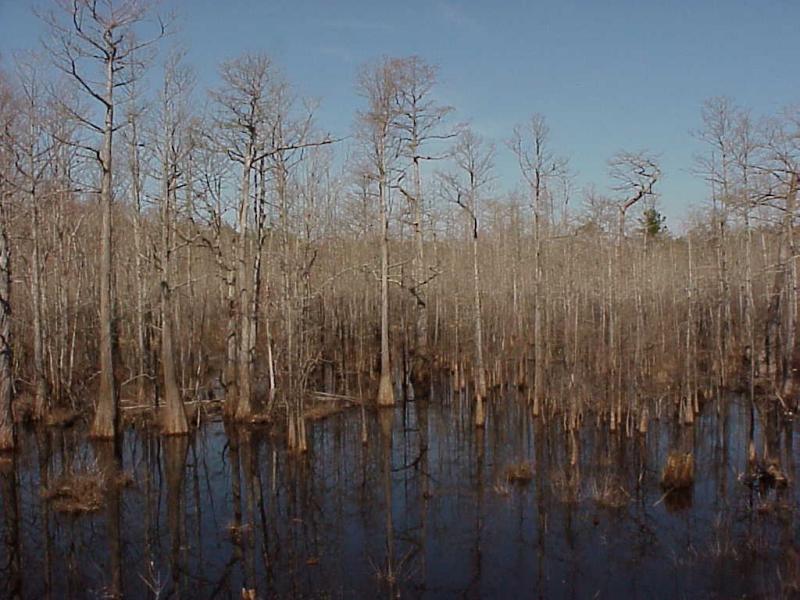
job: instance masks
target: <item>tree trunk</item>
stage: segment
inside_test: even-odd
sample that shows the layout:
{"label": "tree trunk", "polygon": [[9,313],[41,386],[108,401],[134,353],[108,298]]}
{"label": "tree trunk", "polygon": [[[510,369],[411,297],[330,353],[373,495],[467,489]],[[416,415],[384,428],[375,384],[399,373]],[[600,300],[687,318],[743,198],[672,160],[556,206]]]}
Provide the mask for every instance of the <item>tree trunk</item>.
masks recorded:
{"label": "tree trunk", "polygon": [[543,298],[542,273],[542,245],[541,238],[542,234],[541,219],[541,184],[537,173],[536,182],[534,188],[534,203],[533,207],[534,231],[534,338],[534,393],[533,415],[538,416],[541,408],[541,404],[544,396],[544,355]]}
{"label": "tree trunk", "polygon": [[388,221],[388,208],[387,204],[385,175],[382,174],[379,183],[379,187],[381,222],[381,367],[377,403],[381,407],[387,407],[394,406],[395,402],[394,391],[391,374],[389,331],[389,294]]}
{"label": "tree trunk", "polygon": [[[161,331],[162,335],[161,352],[164,398],[164,405],[162,409],[162,433],[168,435],[179,435],[188,433],[188,425],[185,408],[177,382],[175,365],[172,320],[173,316],[171,297],[170,274],[171,252],[169,246],[170,242],[168,230],[170,224],[169,209],[165,206],[163,229],[162,279],[160,287],[161,295],[162,323]],[[168,204],[169,200],[165,198],[164,202]]]}
{"label": "tree trunk", "polygon": [[783,395],[791,399],[794,405],[795,383],[795,377],[794,370],[798,365],[796,337],[797,303],[798,283],[796,250],[795,246],[793,224],[796,208],[796,201],[798,189],[798,173],[792,173],[787,194],[786,206],[785,229],[786,242],[789,264],[787,271],[788,278],[787,293],[787,311],[784,344],[782,375],[783,379],[781,388]]}
{"label": "tree trunk", "polygon": [[237,420],[248,420],[252,415],[252,387],[253,359],[251,349],[252,322],[250,301],[251,273],[248,267],[247,235],[248,215],[250,203],[250,180],[252,165],[252,150],[250,156],[246,157],[243,166],[239,212],[239,230],[237,258],[237,275],[238,297],[237,302],[240,324],[239,331],[237,367],[238,381],[238,400],[235,416]]}
{"label": "tree trunk", "polygon": [[146,377],[148,373],[146,355],[147,351],[146,342],[144,309],[145,303],[145,287],[143,257],[144,248],[142,226],[142,187],[138,146],[137,124],[132,119],[131,126],[132,131],[130,149],[131,189],[134,208],[134,261],[136,273],[136,316],[137,376],[137,404],[144,404],[146,392]]}
{"label": "tree trunk", "polygon": [[101,250],[99,275],[100,291],[99,332],[100,376],[99,395],[91,435],[97,438],[115,438],[118,427],[118,401],[114,369],[113,341],[112,270],[112,141],[114,125],[113,101],[114,79],[113,62],[110,58],[106,64],[106,105],[103,136],[103,143],[100,158],[102,174],[100,196],[102,212]]}
{"label": "tree trunk", "polygon": [[414,284],[417,298],[416,307],[417,352],[423,356],[427,354],[428,334],[428,311],[423,290],[426,277],[426,272],[424,258],[424,245],[422,221],[422,191],[419,158],[416,154],[417,150],[415,145],[414,150],[413,179],[414,191],[414,242],[415,246],[414,265]]}
{"label": "tree trunk", "polygon": [[479,265],[478,256],[478,227],[477,216],[473,214],[473,267],[474,301],[475,349],[475,396],[476,402],[475,427],[485,427],[485,412],[484,403],[487,391],[486,384],[483,351],[483,328],[481,307]]}
{"label": "tree trunk", "polygon": [[33,319],[33,339],[34,359],[33,363],[34,377],[34,418],[38,420],[43,419],[48,411],[48,399],[47,384],[45,376],[42,312],[42,298],[39,217],[38,201],[35,190],[31,189],[31,198],[33,215],[31,236],[32,240],[31,273],[31,288]]}
{"label": "tree trunk", "polygon": [[10,301],[11,283],[10,248],[6,232],[6,227],[3,217],[0,217],[0,451],[13,450],[15,445],[15,435],[12,408],[13,377],[12,366],[11,323],[11,306]]}

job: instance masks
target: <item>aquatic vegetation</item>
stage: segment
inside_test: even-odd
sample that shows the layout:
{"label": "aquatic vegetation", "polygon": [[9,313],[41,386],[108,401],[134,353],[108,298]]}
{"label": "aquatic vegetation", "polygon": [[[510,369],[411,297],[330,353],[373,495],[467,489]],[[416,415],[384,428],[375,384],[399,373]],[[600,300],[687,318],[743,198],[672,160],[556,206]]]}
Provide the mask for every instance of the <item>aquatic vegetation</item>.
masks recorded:
{"label": "aquatic vegetation", "polygon": [[666,490],[671,491],[684,490],[690,488],[694,484],[695,470],[695,463],[693,453],[676,453],[674,452],[669,454],[661,476],[661,486]]}
{"label": "aquatic vegetation", "polygon": [[533,478],[533,469],[530,462],[521,462],[513,463],[505,467],[505,479],[510,483],[520,485],[528,484]]}
{"label": "aquatic vegetation", "polygon": [[598,506],[606,508],[617,509],[622,508],[631,502],[631,495],[622,484],[617,477],[607,475],[593,480],[589,490],[589,496]]}
{"label": "aquatic vegetation", "polygon": [[72,514],[90,513],[98,510],[102,507],[105,485],[103,474],[98,470],[93,470],[62,475],[50,484],[46,489],[42,490],[42,497],[51,504],[56,512]]}

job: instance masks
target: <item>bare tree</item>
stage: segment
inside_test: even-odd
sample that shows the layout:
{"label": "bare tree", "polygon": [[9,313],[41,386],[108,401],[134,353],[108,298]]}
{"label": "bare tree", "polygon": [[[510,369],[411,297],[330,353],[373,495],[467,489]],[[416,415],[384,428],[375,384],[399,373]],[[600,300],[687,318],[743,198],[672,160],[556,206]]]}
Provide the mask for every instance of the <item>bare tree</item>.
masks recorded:
{"label": "bare tree", "polygon": [[618,153],[609,160],[609,174],[614,182],[613,190],[622,195],[622,199],[617,203],[618,218],[617,227],[617,243],[621,244],[625,234],[626,215],[631,208],[644,199],[653,196],[654,188],[660,177],[661,173],[656,158],[643,151],[639,152],[631,152],[623,151]]}
{"label": "bare tree", "polygon": [[613,256],[613,265],[609,261],[609,286],[608,290],[609,314],[608,320],[609,360],[611,367],[610,379],[612,384],[616,389],[613,395],[610,416],[610,427],[612,431],[622,422],[622,399],[622,315],[619,309],[620,303],[617,290],[624,278],[622,258],[626,216],[629,210],[640,202],[654,194],[654,187],[660,177],[660,170],[655,158],[642,151],[637,153],[623,151],[618,153],[609,160],[609,174],[614,182],[613,190],[623,198],[617,202],[618,219],[616,239]]}
{"label": "bare tree", "polygon": [[[286,153],[293,150],[324,145],[333,141],[329,138],[308,142],[303,135],[290,139],[275,134],[280,121],[275,118],[277,94],[281,89],[275,67],[267,55],[246,55],[222,64],[221,75],[224,85],[211,93],[217,107],[216,125],[223,150],[230,160],[241,165],[235,256],[236,268],[234,278],[236,291],[235,305],[239,321],[236,343],[237,350],[236,373],[237,394],[226,397],[226,413],[242,420],[250,418],[253,411],[253,377],[256,343],[258,302],[256,296],[261,270],[261,253],[264,240],[265,217],[263,197],[254,198],[251,190],[253,178],[266,159],[287,160]],[[253,245],[248,230],[254,222],[257,244]],[[226,380],[231,384],[234,378],[230,372]],[[264,185],[262,172],[258,185]]]}
{"label": "bare tree", "polygon": [[211,93],[217,107],[216,125],[222,137],[223,149],[231,160],[241,165],[237,219],[237,239],[235,247],[235,308],[239,323],[236,340],[236,375],[228,373],[226,383],[230,386],[236,380],[235,395],[226,393],[226,413],[239,419],[248,419],[252,412],[253,391],[254,331],[256,315],[252,313],[253,279],[253,254],[248,244],[250,220],[253,204],[251,196],[251,183],[255,167],[265,154],[264,150],[271,117],[270,89],[274,68],[270,59],[265,55],[245,55],[223,64],[220,73],[224,85]]}
{"label": "bare tree", "polygon": [[471,130],[467,128],[460,133],[457,142],[452,151],[452,156],[457,170],[455,174],[441,176],[450,197],[463,211],[469,221],[472,244],[473,314],[474,336],[475,427],[483,427],[485,423],[485,409],[484,404],[487,393],[486,372],[484,357],[484,331],[481,300],[481,288],[479,262],[479,231],[480,203],[486,188],[491,181],[494,164],[494,148]]}
{"label": "bare tree", "polygon": [[43,299],[42,236],[42,201],[50,174],[47,172],[52,155],[52,138],[47,135],[46,128],[51,117],[45,104],[39,73],[41,65],[35,56],[31,55],[17,60],[17,78],[22,110],[19,134],[15,144],[13,137],[9,138],[22,194],[25,198],[30,217],[31,256],[30,261],[30,288],[32,316],[33,349],[34,419],[43,419],[48,411],[49,398],[44,361],[44,340],[42,306]]}
{"label": "bare tree", "polygon": [[565,176],[567,172],[567,160],[553,155],[549,141],[550,131],[543,114],[534,114],[525,126],[515,126],[509,146],[517,157],[520,169],[530,189],[533,218],[534,253],[534,393],[533,414],[537,416],[544,391],[545,355],[545,334],[547,318],[544,299],[545,249],[546,228],[551,223],[553,215],[550,185],[552,181]]}
{"label": "bare tree", "polygon": [[184,160],[188,145],[188,135],[186,131],[190,117],[187,102],[193,83],[193,73],[180,63],[180,55],[176,54],[169,58],[165,69],[164,82],[161,95],[161,111],[159,127],[162,133],[160,158],[161,163],[161,239],[160,265],[161,335],[161,357],[165,404],[162,417],[162,431],[166,434],[184,434],[189,432],[185,409],[176,377],[173,326],[174,313],[172,300],[173,286],[174,257],[176,249],[175,221],[177,199],[176,195],[181,179],[180,166]]}
{"label": "bare tree", "polygon": [[14,450],[16,440],[12,404],[13,388],[11,322],[11,252],[7,231],[10,210],[8,206],[11,196],[10,178],[11,164],[10,154],[7,150],[8,146],[8,137],[12,135],[13,117],[16,111],[12,92],[2,72],[0,72],[0,134],[4,141],[0,145],[0,451]]}
{"label": "bare tree", "polygon": [[[145,404],[148,379],[153,379],[150,358],[145,311],[147,290],[146,272],[148,248],[146,244],[144,227],[145,223],[145,183],[147,174],[143,164],[142,122],[147,114],[147,104],[139,95],[138,87],[134,82],[128,89],[129,98],[126,114],[127,127],[123,134],[128,148],[128,160],[130,203],[133,213],[132,218],[133,224],[135,284],[135,329],[137,374],[136,379],[136,396],[138,404]],[[154,393],[153,402],[157,402],[157,397]]]}
{"label": "bare tree", "polygon": [[100,183],[99,196],[102,212],[101,252],[99,273],[100,301],[100,385],[92,435],[99,438],[114,438],[117,433],[119,417],[117,384],[115,380],[115,365],[113,331],[114,310],[112,288],[113,268],[112,259],[113,147],[114,134],[121,125],[114,119],[118,101],[114,92],[129,85],[141,70],[137,68],[147,57],[148,51],[166,32],[165,24],[159,19],[154,37],[144,39],[137,36],[137,30],[148,22],[151,6],[148,0],[58,0],[58,10],[42,14],[50,33],[49,51],[56,67],[65,73],[83,93],[99,105],[101,118],[99,122],[64,103],[60,103],[64,112],[81,123],[89,133],[100,138],[99,144],[84,146],[100,167]]}
{"label": "bare tree", "polygon": [[719,375],[722,386],[726,383],[726,365],[727,345],[731,316],[731,308],[729,300],[729,273],[726,238],[728,234],[730,205],[732,201],[732,175],[734,159],[734,123],[739,110],[730,99],[722,97],[708,99],[704,104],[701,113],[703,126],[694,135],[706,145],[710,154],[696,156],[695,160],[698,172],[711,186],[712,218],[714,224],[718,287],[717,314],[715,336],[716,343],[717,363],[720,368]]}
{"label": "bare tree", "polygon": [[775,275],[767,317],[765,346],[768,353],[772,338],[779,338],[781,343],[776,354],[776,386],[779,398],[793,406],[797,405],[797,372],[800,367],[800,350],[797,342],[798,292],[800,287],[797,261],[798,257],[797,242],[795,238],[795,222],[797,215],[797,198],[800,185],[800,109],[786,109],[782,119],[774,119],[769,122],[763,144],[765,148],[764,164],[758,167],[766,176],[765,189],[755,200],[770,207],[782,215],[780,228],[782,234],[778,254],[778,268]]}
{"label": "bare tree", "polygon": [[428,311],[425,289],[435,275],[435,271],[429,272],[425,259],[423,216],[425,208],[421,169],[422,162],[438,158],[429,147],[432,142],[445,140],[453,137],[455,133],[443,129],[444,120],[453,111],[452,107],[439,105],[432,97],[437,80],[437,70],[418,56],[390,60],[390,66],[395,78],[395,100],[397,114],[395,126],[399,133],[401,145],[400,152],[409,161],[411,184],[409,189],[404,184],[405,174],[401,176],[400,189],[410,205],[414,239],[414,252],[412,264],[413,279],[410,288],[416,302],[416,320],[417,348],[422,354],[426,354],[428,339]]}
{"label": "bare tree", "polygon": [[395,402],[391,371],[389,328],[389,215],[390,167],[398,153],[396,136],[393,129],[397,114],[395,99],[397,88],[391,61],[384,59],[376,63],[364,66],[359,74],[357,85],[358,93],[367,100],[367,109],[358,113],[358,135],[363,144],[369,168],[368,173],[371,180],[377,187],[378,202],[380,210],[380,238],[381,260],[380,280],[381,298],[381,323],[380,327],[381,349],[381,366],[377,402],[378,406],[392,406]]}

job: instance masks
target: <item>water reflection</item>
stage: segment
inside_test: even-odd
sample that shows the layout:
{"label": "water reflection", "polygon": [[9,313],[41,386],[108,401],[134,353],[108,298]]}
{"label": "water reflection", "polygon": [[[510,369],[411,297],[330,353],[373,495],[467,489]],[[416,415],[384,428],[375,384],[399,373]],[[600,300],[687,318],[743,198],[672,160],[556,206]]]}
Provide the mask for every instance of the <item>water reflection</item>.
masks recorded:
{"label": "water reflection", "polygon": [[[753,435],[760,455],[780,464],[792,483],[783,490],[743,485],[738,475],[747,468],[750,404],[711,399],[692,428],[654,421],[646,433],[610,432],[589,418],[580,432],[566,431],[561,420],[532,420],[525,402],[511,396],[493,402],[485,430],[472,428],[469,397],[453,391],[441,402],[423,398],[366,416],[368,444],[364,445],[359,411],[332,417],[310,426],[308,454],[286,453],[286,443],[266,429],[206,424],[191,437],[166,437],[128,431],[122,446],[86,442],[80,432],[53,430],[24,433],[20,453],[0,462],[2,546],[0,550],[0,597],[73,597],[190,598],[515,596],[533,597],[656,597],[757,595],[788,596],[800,590],[794,424],[772,411],[757,415]],[[696,483],[685,491],[665,494],[659,483],[666,458],[671,452],[691,453],[695,459]],[[78,485],[84,493],[72,506],[55,495]],[[509,475],[528,465],[530,476]]]}

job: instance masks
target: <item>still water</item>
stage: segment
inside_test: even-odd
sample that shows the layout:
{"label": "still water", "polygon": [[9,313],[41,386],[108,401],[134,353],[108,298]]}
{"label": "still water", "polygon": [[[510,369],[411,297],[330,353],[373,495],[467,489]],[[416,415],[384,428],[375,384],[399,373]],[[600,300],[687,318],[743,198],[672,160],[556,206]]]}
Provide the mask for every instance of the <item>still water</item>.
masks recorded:
{"label": "still water", "polygon": [[[509,397],[490,406],[486,429],[478,432],[471,425],[468,401],[451,395],[440,401],[410,402],[386,413],[367,413],[368,443],[362,446],[362,423],[357,409],[312,424],[307,456],[287,455],[284,441],[265,428],[229,428],[221,422],[207,422],[188,439],[165,439],[151,433],[127,430],[120,451],[122,464],[92,513],[66,514],[42,494],[65,472],[114,472],[115,451],[85,441],[80,430],[24,432],[21,452],[0,467],[2,497],[0,597],[38,598],[130,597],[241,598],[243,589],[254,590],[257,598],[378,598],[382,597],[473,598],[627,598],[790,597],[800,589],[800,572],[795,425],[776,414],[757,414],[755,432],[757,450],[778,461],[791,482],[784,490],[752,489],[739,480],[746,466],[750,406],[737,399],[708,402],[692,429],[654,421],[646,435],[612,433],[588,416],[579,434],[567,434],[559,421],[531,420],[523,402]],[[694,452],[696,479],[691,491],[665,495],[658,482],[669,451]],[[530,481],[508,481],[509,466],[530,466]]]}

